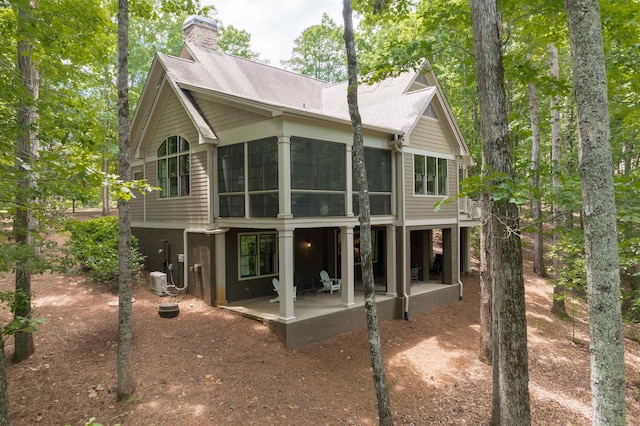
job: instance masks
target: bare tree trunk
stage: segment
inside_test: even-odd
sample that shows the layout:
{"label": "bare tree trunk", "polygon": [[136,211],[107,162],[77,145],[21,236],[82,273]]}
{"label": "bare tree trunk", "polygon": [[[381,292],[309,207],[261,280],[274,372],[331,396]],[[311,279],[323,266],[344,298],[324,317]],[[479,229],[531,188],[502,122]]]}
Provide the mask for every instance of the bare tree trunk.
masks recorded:
{"label": "bare tree trunk", "polygon": [[347,97],[353,132],[354,168],[359,190],[358,194],[359,206],[361,265],[363,278],[365,298],[365,306],[370,352],[370,358],[374,384],[377,400],[377,405],[380,425],[393,425],[389,395],[385,377],[375,296],[375,290],[372,263],[370,207],[367,178],[365,165],[362,126],[358,105],[357,88],[357,62],[353,31],[351,0],[343,0],[344,35],[348,64],[348,77],[349,83]]}
{"label": "bare tree trunk", "polygon": [[[39,145],[37,120],[39,116],[36,104],[39,96],[39,76],[31,55],[32,51],[31,36],[27,33],[32,30],[33,12],[37,5],[32,0],[28,5],[24,4],[18,5],[18,33],[20,37],[18,44],[18,64],[21,80],[24,87],[24,95],[18,108],[18,117],[19,133],[16,146],[16,174],[18,178],[16,197],[16,211],[14,221],[14,233],[16,245],[26,246],[32,255],[37,255],[37,250],[34,243],[34,233],[38,225],[37,219],[33,216],[33,207],[35,200],[35,179],[32,173],[32,166],[38,157]],[[31,318],[31,281],[32,271],[27,261],[22,263],[17,261],[15,271],[15,290],[22,293],[26,299],[24,304],[15,310],[15,315],[26,318]],[[16,332],[15,337],[15,348],[12,360],[17,363],[29,358],[35,351],[32,332]]]}
{"label": "bare tree trunk", "polygon": [[583,215],[587,272],[587,282],[589,298],[592,407],[592,425],[626,425],[625,383],[624,374],[624,349],[621,318],[620,284],[614,191],[607,92],[607,83],[598,0],[565,0],[569,28],[572,57],[572,66],[578,121],[579,143],[579,166],[582,185]]}
{"label": "bare tree trunk", "polygon": [[[491,304],[492,296],[491,292],[492,284],[490,262],[489,263],[490,251],[489,245],[491,241],[490,237],[488,233],[489,228],[488,224],[489,194],[485,192],[482,195],[482,214],[480,244],[480,333],[479,358],[484,364],[492,365],[492,311]],[[483,165],[483,170],[487,169]]]}
{"label": "bare tree trunk", "polygon": [[[110,216],[110,208],[109,189],[109,185],[105,183],[102,188],[102,216]],[[102,170],[105,174],[109,174],[109,163],[105,153],[102,162]]]}
{"label": "bare tree trunk", "polygon": [[531,172],[532,170],[531,185],[534,193],[531,202],[533,224],[535,229],[534,236],[534,263],[533,270],[539,277],[547,277],[547,272],[544,263],[544,242],[541,203],[541,199],[539,183],[540,177],[539,173],[540,151],[539,108],[535,83],[529,83],[528,88],[528,92],[530,115],[530,119],[532,134],[531,163]]}
{"label": "bare tree trunk", "polygon": [[[561,158],[562,154],[561,121],[559,106],[559,96],[556,94],[551,97],[550,103],[551,117],[552,147],[551,159],[552,161],[552,185],[554,193],[556,197],[561,188],[561,183],[560,176],[562,164]],[[564,296],[565,291],[564,286],[559,284],[560,274],[563,265],[560,256],[556,256],[553,263],[554,275],[554,294],[551,311],[555,315],[564,318],[568,316],[566,310]],[[561,205],[556,199],[553,204],[553,243],[557,251],[561,241],[563,222],[563,210]],[[552,80],[559,81],[559,72],[558,51],[554,44],[550,42],[549,47],[550,69],[550,76]]]}
{"label": "bare tree trunk", "polygon": [[11,426],[11,409],[7,384],[6,363],[4,340],[0,338],[0,426]]}
{"label": "bare tree trunk", "polygon": [[[492,297],[492,311],[494,348],[493,357],[494,379],[494,404],[492,423],[503,425],[529,425],[531,420],[528,386],[528,363],[526,315],[521,244],[519,230],[518,207],[510,201],[489,199],[488,235],[491,239],[490,248],[490,267],[493,280]],[[500,37],[499,33],[500,23],[495,0],[471,0],[471,12],[476,59],[479,102],[480,100],[483,146],[483,161],[490,175],[497,172],[514,178],[509,134]]]}
{"label": "bare tree trunk", "polygon": [[[117,372],[118,379],[117,390],[118,400],[127,399],[135,390],[132,367],[132,286],[130,213],[128,201],[121,198],[118,200],[119,218],[119,242],[118,246],[119,266],[119,308],[118,331]],[[119,144],[118,167],[120,178],[126,181],[130,181],[130,152],[128,82],[128,0],[118,0],[118,72],[117,76],[118,98]]]}

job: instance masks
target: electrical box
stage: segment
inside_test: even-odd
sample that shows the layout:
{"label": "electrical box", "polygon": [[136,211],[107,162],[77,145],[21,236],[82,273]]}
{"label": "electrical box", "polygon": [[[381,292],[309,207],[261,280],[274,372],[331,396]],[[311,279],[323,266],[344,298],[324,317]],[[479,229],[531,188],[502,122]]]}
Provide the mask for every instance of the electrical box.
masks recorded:
{"label": "electrical box", "polygon": [[165,292],[167,287],[167,276],[165,273],[156,271],[150,273],[150,289],[155,293],[160,294]]}
{"label": "electrical box", "polygon": [[182,253],[177,255],[178,261],[180,263],[184,263],[184,253],[183,255]]}

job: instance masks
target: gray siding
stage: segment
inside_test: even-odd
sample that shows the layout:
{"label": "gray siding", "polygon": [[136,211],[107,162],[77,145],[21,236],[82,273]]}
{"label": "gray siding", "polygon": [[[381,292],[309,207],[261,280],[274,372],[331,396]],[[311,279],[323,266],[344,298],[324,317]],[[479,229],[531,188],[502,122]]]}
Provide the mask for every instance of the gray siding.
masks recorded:
{"label": "gray siding", "polygon": [[[441,196],[426,196],[422,195],[418,196],[414,196],[413,154],[405,153],[403,157],[405,174],[404,181],[406,194],[405,201],[405,212],[407,220],[428,219],[448,219],[457,217],[457,203],[454,201],[441,205],[437,212],[434,211],[435,204],[444,198]],[[447,160],[448,170],[448,197],[454,197],[457,193],[457,168],[454,160]]]}
{"label": "gray siding", "polygon": [[245,110],[243,110],[205,99],[201,95],[193,93],[192,95],[209,123],[216,132],[258,122],[268,118]]}
{"label": "gray siding", "polygon": [[[203,152],[192,153],[190,158],[191,186],[190,195],[185,197],[165,198],[159,199],[157,191],[146,196],[146,222],[208,222],[208,195],[207,156],[208,151]],[[171,94],[151,138],[151,143],[146,154],[147,158],[154,158],[146,164],[146,178],[150,185],[158,187],[157,176],[157,163],[155,159],[159,145],[169,136],[176,135],[184,137],[190,144],[191,151],[198,146],[199,140],[197,131],[175,95]]]}
{"label": "gray siding", "polygon": [[452,155],[455,154],[441,126],[439,121],[422,117],[411,134],[410,139],[410,144],[411,148],[425,150],[436,153]]}

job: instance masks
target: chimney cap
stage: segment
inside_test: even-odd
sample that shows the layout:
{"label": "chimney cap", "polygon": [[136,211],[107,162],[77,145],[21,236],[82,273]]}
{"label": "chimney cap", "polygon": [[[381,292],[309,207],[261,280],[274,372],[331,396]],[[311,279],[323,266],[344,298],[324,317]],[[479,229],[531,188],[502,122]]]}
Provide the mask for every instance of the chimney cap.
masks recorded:
{"label": "chimney cap", "polygon": [[188,27],[192,25],[198,25],[210,28],[217,32],[217,25],[216,21],[210,18],[199,16],[193,15],[187,18],[186,18],[183,24],[183,30]]}

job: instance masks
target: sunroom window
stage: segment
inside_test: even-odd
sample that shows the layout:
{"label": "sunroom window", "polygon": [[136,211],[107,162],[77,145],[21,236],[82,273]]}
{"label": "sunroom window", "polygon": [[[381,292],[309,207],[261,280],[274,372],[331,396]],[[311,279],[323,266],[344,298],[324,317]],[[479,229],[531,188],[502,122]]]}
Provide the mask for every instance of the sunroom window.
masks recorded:
{"label": "sunroom window", "polygon": [[189,143],[183,138],[179,136],[171,136],[162,142],[157,151],[157,171],[158,185],[160,188],[159,197],[162,198],[188,196],[190,193],[190,168]]}
{"label": "sunroom window", "polygon": [[447,195],[447,160],[443,158],[439,158],[414,154],[414,195]]}

